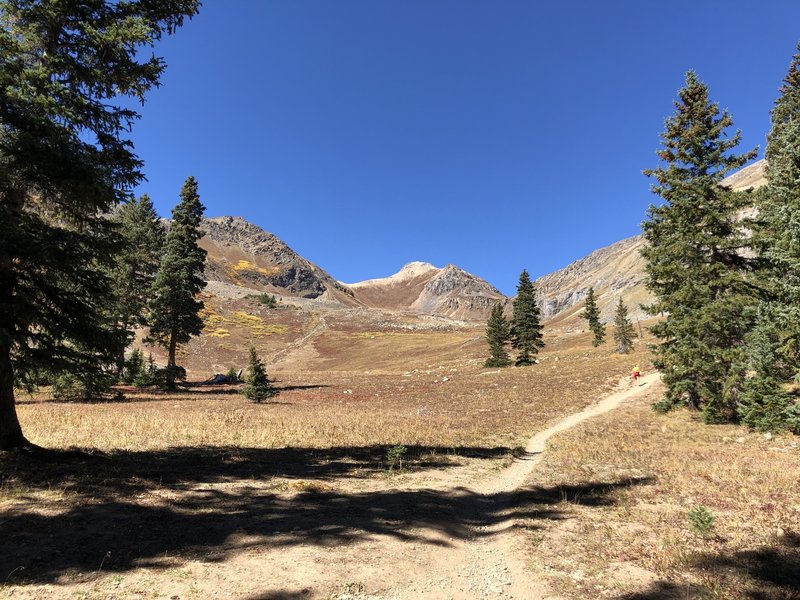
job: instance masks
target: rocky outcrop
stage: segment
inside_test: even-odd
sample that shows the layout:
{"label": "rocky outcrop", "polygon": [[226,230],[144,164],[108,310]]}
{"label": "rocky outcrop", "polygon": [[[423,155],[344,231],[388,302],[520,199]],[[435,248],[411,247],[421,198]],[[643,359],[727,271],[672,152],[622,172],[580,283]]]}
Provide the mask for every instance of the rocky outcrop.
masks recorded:
{"label": "rocky outcrop", "polygon": [[397,273],[389,277],[361,282],[349,285],[357,299],[370,307],[394,310],[405,310],[421,314],[441,316],[462,320],[485,320],[496,301],[504,301],[505,297],[486,281],[453,265],[439,268],[425,262],[413,262],[406,265]]}
{"label": "rocky outcrop", "polygon": [[[600,249],[560,270],[540,278],[536,282],[543,318],[550,318],[576,307],[578,311],[590,287],[594,287],[603,319],[607,321],[612,320],[616,304],[621,296],[629,309],[629,315],[634,319],[646,317],[639,304],[651,302],[652,298],[645,287],[646,275],[644,269],[645,263],[639,252],[646,243],[642,236],[634,236]],[[735,191],[759,188],[766,184],[765,170],[766,161],[760,160],[727,177],[722,183]]]}
{"label": "rocky outcrop", "polygon": [[206,234],[199,243],[208,253],[205,275],[207,279],[266,291],[307,298],[318,298],[324,295],[332,299],[342,300],[346,303],[353,303],[351,291],[334,280],[328,273],[299,255],[276,236],[239,217],[226,216],[204,219],[203,228]]}
{"label": "rocky outcrop", "polygon": [[645,242],[641,236],[635,236],[600,249],[562,269],[538,279],[536,284],[543,318],[550,318],[583,302],[590,287],[594,288],[603,320],[612,320],[616,304],[621,296],[629,308],[631,318],[640,318],[644,315],[638,305],[648,301],[649,297],[644,287],[645,278],[644,261],[639,253]]}

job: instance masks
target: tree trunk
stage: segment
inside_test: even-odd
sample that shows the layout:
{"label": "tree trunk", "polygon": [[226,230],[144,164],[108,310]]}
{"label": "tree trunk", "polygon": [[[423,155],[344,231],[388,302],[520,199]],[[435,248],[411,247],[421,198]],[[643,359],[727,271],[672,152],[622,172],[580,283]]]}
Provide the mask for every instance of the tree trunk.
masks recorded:
{"label": "tree trunk", "polygon": [[[10,344],[0,341],[0,450],[8,450],[22,447],[27,444],[22,432],[16,412],[14,390],[14,373],[10,356]],[[0,329],[0,338],[6,333]]]}
{"label": "tree trunk", "polygon": [[[14,258],[10,252],[10,248],[6,247],[0,256],[0,450],[19,448],[27,444],[22,432],[16,411],[14,389],[14,371],[11,359],[11,350],[15,327],[15,316],[13,308],[16,279],[14,271]],[[22,195],[14,190],[7,190],[3,200],[5,200],[1,217],[6,219],[10,227],[16,226],[17,218],[22,206]]]}
{"label": "tree trunk", "polygon": [[167,385],[170,387],[174,386],[175,380],[176,352],[177,340],[176,342],[177,332],[173,329],[170,334],[170,338],[168,352],[167,375]]}

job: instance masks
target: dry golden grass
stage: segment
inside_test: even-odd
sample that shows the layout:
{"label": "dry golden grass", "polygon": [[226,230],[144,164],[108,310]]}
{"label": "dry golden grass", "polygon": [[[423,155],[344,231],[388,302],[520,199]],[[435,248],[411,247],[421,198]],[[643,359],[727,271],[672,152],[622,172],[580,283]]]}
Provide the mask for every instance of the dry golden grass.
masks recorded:
{"label": "dry golden grass", "polygon": [[[572,517],[529,536],[537,566],[563,595],[574,598],[613,597],[629,592],[632,598],[797,598],[800,594],[800,453],[796,436],[766,437],[735,426],[706,426],[686,410],[662,416],[652,411],[649,404],[658,398],[657,390],[631,404],[554,438],[538,472],[537,483],[567,486],[593,481],[620,486],[608,494],[614,501],[598,506],[579,497],[566,497],[564,505]],[[687,513],[702,504],[716,517],[714,530],[709,537],[700,536],[690,525]]]}
{"label": "dry golden grass", "polygon": [[[168,394],[127,391],[128,402],[75,404],[22,399],[18,409],[25,432],[33,442],[52,448],[151,449],[179,446],[298,447],[360,447],[390,444],[403,444],[442,447],[462,446],[515,447],[556,418],[579,410],[610,391],[637,358],[587,349],[543,354],[541,364],[526,368],[484,369],[474,359],[393,374],[347,372],[279,373],[280,386],[288,387],[273,404],[253,405],[237,393],[218,394],[218,387],[192,388],[185,393]],[[398,341],[394,336],[360,341],[373,356],[379,352],[371,344]],[[403,334],[417,345],[420,334]],[[360,361],[360,351],[350,363]]]}

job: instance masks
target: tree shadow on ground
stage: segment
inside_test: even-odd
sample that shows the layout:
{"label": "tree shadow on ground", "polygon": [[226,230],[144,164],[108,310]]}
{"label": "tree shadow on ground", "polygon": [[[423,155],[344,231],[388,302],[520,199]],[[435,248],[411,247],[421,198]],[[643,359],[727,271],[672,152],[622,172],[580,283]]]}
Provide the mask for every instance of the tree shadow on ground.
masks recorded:
{"label": "tree shadow on ground", "polygon": [[[789,532],[780,537],[773,545],[753,550],[745,550],[727,554],[723,552],[710,552],[697,555],[689,559],[689,568],[711,576],[716,580],[720,580],[738,597],[754,600],[800,599],[800,533]],[[623,600],[632,600],[681,599],[689,597],[709,597],[720,591],[695,584],[682,584],[666,581],[658,581],[647,591],[623,596]]]}
{"label": "tree shadow on ground", "polygon": [[[451,490],[412,489],[346,492],[336,488],[336,478],[384,469],[374,465],[386,447],[323,449],[230,449],[184,448],[160,452],[140,452],[57,462],[18,457],[0,462],[4,472],[9,463],[15,463],[14,485],[18,487],[16,508],[6,511],[0,523],[0,581],[22,584],[55,582],[66,573],[120,572],[139,567],[165,568],[187,559],[216,562],[234,554],[263,547],[278,548],[298,545],[339,546],[383,536],[424,544],[446,546],[457,540],[492,534],[494,525],[524,520],[528,529],[535,528],[537,520],[566,518],[569,502],[598,507],[613,504],[615,489],[649,483],[645,478],[611,482],[593,482],[572,486],[534,487],[516,492],[484,495],[462,487]],[[507,448],[444,448],[412,447],[408,454],[429,467],[446,467],[448,455],[490,458],[509,453]],[[46,511],[28,509],[25,488],[65,489],[74,500],[48,506]],[[272,480],[276,478],[314,478],[310,481]]]}

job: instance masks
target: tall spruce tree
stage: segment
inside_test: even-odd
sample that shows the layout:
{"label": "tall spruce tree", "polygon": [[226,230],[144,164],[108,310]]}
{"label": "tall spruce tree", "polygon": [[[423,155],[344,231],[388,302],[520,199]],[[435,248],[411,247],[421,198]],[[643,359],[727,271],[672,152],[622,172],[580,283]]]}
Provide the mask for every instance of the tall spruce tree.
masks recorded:
{"label": "tall spruce tree", "polygon": [[[138,200],[131,196],[116,212],[114,219],[120,227],[121,244],[112,272],[114,287],[116,320],[126,335],[126,347],[133,338],[135,328],[147,325],[147,309],[154,280],[159,268],[165,235],[165,230],[149,197],[145,193]],[[117,369],[120,374],[125,363],[124,348],[117,358]]]}
{"label": "tall spruce tree", "polygon": [[795,395],[788,392],[789,382],[800,379],[800,46],[799,42],[771,114],[772,127],[768,136],[766,174],[768,185],[757,194],[759,217],[754,237],[764,259],[756,281],[766,292],[766,301],[760,306],[758,326],[749,338],[747,347],[749,376],[745,384],[739,409],[743,423],[763,430],[800,429],[800,410]]}
{"label": "tall spruce tree", "polygon": [[203,275],[206,251],[197,244],[202,236],[201,226],[204,208],[200,201],[196,179],[191,176],[186,179],[180,193],[181,202],[173,209],[172,218],[167,236],[160,268],[154,281],[150,306],[151,318],[149,339],[157,341],[168,351],[166,382],[168,386],[174,385],[178,370],[176,362],[176,345],[188,342],[192,337],[201,333],[204,324],[199,314],[205,305],[197,296],[206,284]]}
{"label": "tall spruce tree", "polygon": [[603,343],[605,336],[605,326],[600,320],[600,311],[595,299],[593,287],[590,287],[586,298],[584,311],[580,316],[587,320],[589,327],[593,334],[592,346],[597,347]]}
{"label": "tall spruce tree", "polygon": [[749,200],[749,196],[735,193],[721,184],[725,176],[755,156],[755,150],[744,154],[731,153],[739,142],[740,132],[728,138],[725,131],[733,124],[730,115],[709,100],[707,88],[691,70],[675,104],[676,112],[667,119],[658,155],[664,163],[660,168],[643,171],[657,181],[652,190],[664,200],[663,204],[650,207],[643,231],[648,244],[641,252],[646,260],[647,286],[657,299],[648,309],[651,315],[667,315],[651,329],[661,343],[654,347],[656,367],[660,370],[667,389],[660,406],[665,409],[682,404],[702,409],[706,421],[735,420],[735,402],[723,392],[742,357],[743,340],[752,323],[753,292],[744,277],[754,264],[743,250],[748,247],[747,220],[739,219],[739,213]]}
{"label": "tall spruce tree", "polygon": [[502,302],[498,302],[493,307],[489,319],[487,323],[486,336],[490,349],[490,356],[484,363],[484,367],[504,367],[511,364],[506,348],[511,339],[511,333],[509,324],[505,317]]}
{"label": "tall spruce tree", "polygon": [[762,431],[774,431],[789,430],[800,434],[800,407],[796,403],[784,384],[790,377],[794,366],[785,361],[785,354],[781,352],[781,344],[784,331],[779,329],[774,319],[774,312],[762,307],[757,325],[748,336],[746,361],[744,368],[749,374],[742,382],[738,410],[742,423]]}
{"label": "tall spruce tree", "polygon": [[35,379],[37,370],[90,372],[106,361],[117,342],[110,342],[106,313],[112,287],[106,268],[115,246],[110,224],[101,216],[122,200],[142,178],[141,166],[126,135],[139,115],[132,108],[134,100],[143,102],[149,89],[158,83],[165,66],[161,59],[143,51],[198,11],[199,0],[133,0],[129,2],[69,0],[55,2],[0,0],[0,209],[0,449],[31,447],[24,437],[16,414],[14,385]]}
{"label": "tall spruce tree", "polygon": [[615,328],[613,336],[616,346],[616,351],[621,354],[627,354],[633,349],[633,341],[636,336],[634,328],[628,317],[628,310],[621,297],[620,298],[616,309],[614,322]]}
{"label": "tall spruce tree", "polygon": [[767,263],[763,273],[762,281],[771,293],[772,318],[782,333],[786,357],[795,367],[795,374],[800,375],[800,43],[798,53],[793,58],[772,112],[772,127],[768,137],[766,174],[768,183],[766,192],[760,195],[761,236],[760,241],[764,244],[763,253]]}
{"label": "tall spruce tree", "polygon": [[526,269],[520,275],[516,296],[513,301],[513,314],[511,326],[513,347],[519,351],[515,363],[518,367],[534,364],[534,357],[544,345],[543,334],[543,329],[540,322],[540,313],[537,302],[535,287],[530,278]]}

